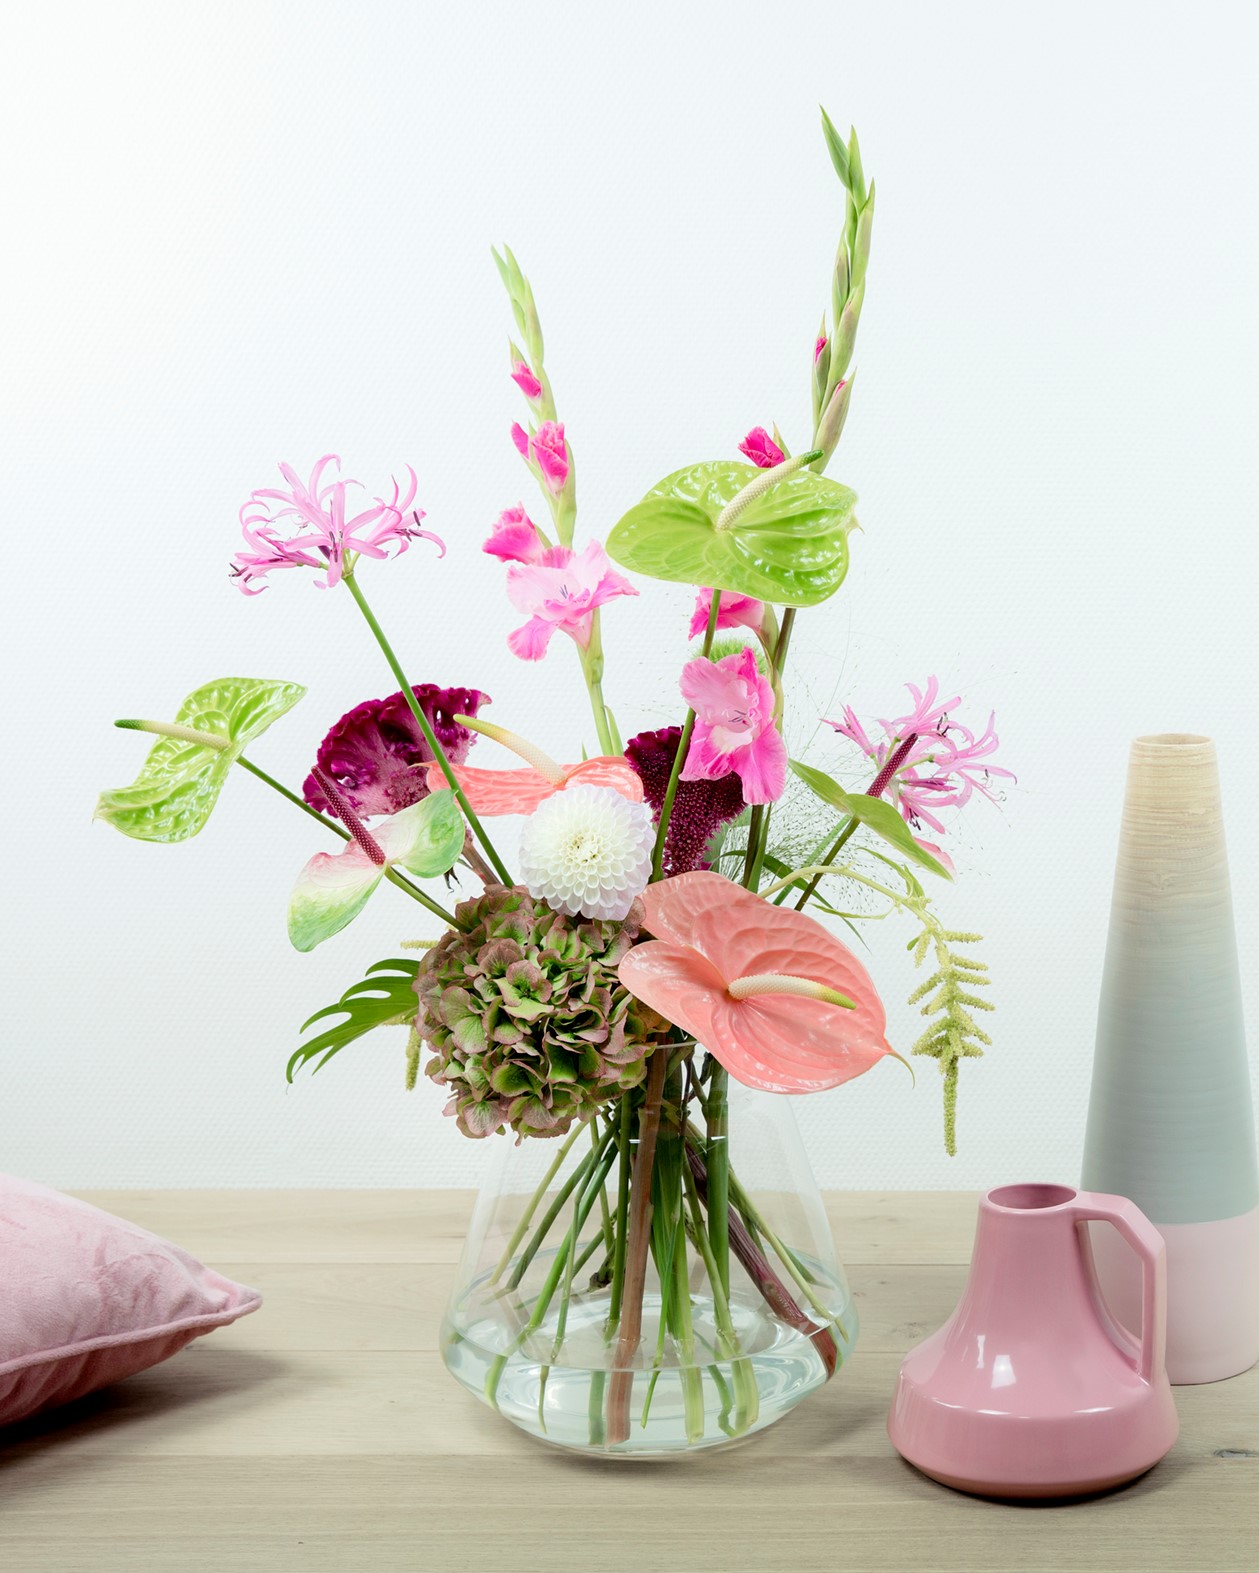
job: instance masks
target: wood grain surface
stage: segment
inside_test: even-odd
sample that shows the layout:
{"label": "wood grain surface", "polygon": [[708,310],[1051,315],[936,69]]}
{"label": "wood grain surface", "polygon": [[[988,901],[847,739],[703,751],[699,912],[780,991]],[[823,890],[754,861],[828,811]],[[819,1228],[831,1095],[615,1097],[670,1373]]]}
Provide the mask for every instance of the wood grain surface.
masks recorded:
{"label": "wood grain surface", "polygon": [[222,1271],[264,1291],[264,1309],[113,1390],[0,1433],[0,1568],[7,1573],[391,1573],[565,1573],[614,1567],[649,1573],[873,1573],[877,1570],[1183,1570],[1187,1573],[1259,1568],[1259,1369],[1224,1384],[1177,1390],[1183,1432],[1171,1456],[1142,1480],[1109,1497],[1057,1506],[1011,1506],[971,1499],[927,1482],[895,1455],[883,1426],[900,1355],[950,1313],[964,1283],[976,1198],[954,1193],[849,1193],[828,1198],[838,1243],[859,1303],[862,1326],[857,1352],[838,1378],[780,1424],[732,1450],[675,1461],[594,1461],[563,1454],[526,1437],[464,1394],[436,1358],[438,1326],[471,1200],[467,1192],[94,1192],[86,1199],[170,1237]]}

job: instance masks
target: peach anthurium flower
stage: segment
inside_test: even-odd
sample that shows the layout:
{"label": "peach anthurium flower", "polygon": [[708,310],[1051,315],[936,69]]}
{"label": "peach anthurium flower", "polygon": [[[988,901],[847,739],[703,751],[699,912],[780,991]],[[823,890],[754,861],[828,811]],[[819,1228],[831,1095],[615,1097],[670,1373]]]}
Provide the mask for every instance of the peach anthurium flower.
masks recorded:
{"label": "peach anthurium flower", "polygon": [[[507,729],[477,718],[459,716],[458,723],[503,744],[528,762],[527,768],[506,770],[455,767],[455,774],[475,815],[488,817],[513,814],[530,815],[545,799],[578,784],[611,788],[631,802],[643,802],[643,782],[624,756],[597,756],[572,765],[560,765],[528,741]],[[429,766],[429,789],[438,791],[446,782],[438,761]]]}
{"label": "peach anthurium flower", "polygon": [[642,895],[643,927],[657,938],[633,946],[619,963],[620,980],[633,995],[697,1040],[738,1080],[751,1087],[777,1093],[808,1093],[828,1089],[859,1076],[892,1051],[885,1037],[885,1012],[869,975],[854,954],[818,922],[803,913],[776,906],[716,873],[694,870],[648,886]]}

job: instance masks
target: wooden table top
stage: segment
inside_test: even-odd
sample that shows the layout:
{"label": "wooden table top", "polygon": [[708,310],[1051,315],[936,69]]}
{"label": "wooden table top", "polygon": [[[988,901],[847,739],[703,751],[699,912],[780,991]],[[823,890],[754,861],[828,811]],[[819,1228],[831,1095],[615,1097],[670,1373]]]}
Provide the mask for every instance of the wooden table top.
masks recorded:
{"label": "wooden table top", "polygon": [[976,1198],[958,1193],[848,1193],[827,1199],[863,1324],[855,1356],[836,1380],[780,1423],[736,1449],[672,1461],[591,1461],[546,1448],[476,1403],[447,1376],[436,1353],[439,1324],[471,1199],[467,1192],[91,1192],[87,1199],[173,1239],[223,1272],[264,1291],[263,1309],[111,1391],[12,1428],[0,1442],[0,1566],[15,1573],[489,1573],[567,1573],[608,1566],[643,1573],[870,1573],[874,1570],[1223,1570],[1259,1568],[1259,1368],[1229,1382],[1177,1390],[1183,1432],[1172,1454],[1149,1475],[1112,1496],[1063,1506],[1008,1506],[960,1496],[919,1477],[889,1446],[883,1424],[902,1352],[950,1314],[965,1280]]}

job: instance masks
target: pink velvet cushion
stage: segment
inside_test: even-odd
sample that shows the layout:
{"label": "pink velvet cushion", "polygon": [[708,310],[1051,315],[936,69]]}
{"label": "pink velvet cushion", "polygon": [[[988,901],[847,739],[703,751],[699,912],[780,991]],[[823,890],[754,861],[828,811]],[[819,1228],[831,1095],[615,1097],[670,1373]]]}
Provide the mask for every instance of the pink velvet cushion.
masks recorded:
{"label": "pink velvet cushion", "polygon": [[180,1248],[139,1227],[40,1185],[0,1174],[0,1426],[49,1406],[67,1402],[163,1361],[198,1336],[257,1309],[262,1296],[205,1267]]}

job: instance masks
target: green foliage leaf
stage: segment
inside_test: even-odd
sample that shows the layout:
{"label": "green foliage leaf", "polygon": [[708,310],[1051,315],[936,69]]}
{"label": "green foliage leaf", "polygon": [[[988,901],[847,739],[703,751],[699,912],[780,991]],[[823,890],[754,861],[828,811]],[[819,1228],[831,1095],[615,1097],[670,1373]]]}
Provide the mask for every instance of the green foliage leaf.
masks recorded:
{"label": "green foliage leaf", "polygon": [[166,843],[185,841],[198,833],[206,823],[232,765],[247,746],[302,698],[306,690],[296,683],[245,678],[225,678],[202,685],[184,700],[175,718],[176,724],[228,740],[228,747],[220,749],[178,738],[158,737],[135,781],[130,786],[101,793],[95,813],[126,835],[142,840]]}
{"label": "green foliage leaf", "polygon": [[805,468],[784,476],[745,508],[728,528],[717,530],[717,518],[740,490],[764,471],[733,461],[712,461],[675,472],[654,488],[614,526],[606,542],[609,555],[624,568],[662,580],[704,586],[797,607],[814,606],[829,597],[843,581],[848,567],[847,531],[853,521],[854,492]]}
{"label": "green foliage leaf", "polygon": [[841,812],[855,818],[920,866],[947,879],[952,878],[947,869],[915,841],[907,824],[891,804],[867,794],[846,792],[832,777],[817,769],[794,760],[789,762],[792,770],[818,797]]}
{"label": "green foliage leaf", "polygon": [[443,874],[453,867],[463,849],[465,837],[464,821],[453,793],[446,789],[432,793],[382,823],[377,830],[389,860],[417,877],[430,877]]}
{"label": "green foliage leaf", "polygon": [[345,1046],[378,1026],[408,1023],[419,1011],[414,984],[420,962],[405,958],[391,958],[368,967],[368,976],[351,985],[337,1002],[320,1009],[303,1024],[303,1033],[318,1022],[337,1016],[343,1018],[300,1046],[287,1063],[287,1080],[292,1083],[295,1069],[317,1058],[316,1071]]}

